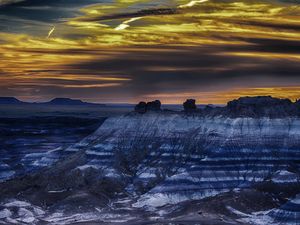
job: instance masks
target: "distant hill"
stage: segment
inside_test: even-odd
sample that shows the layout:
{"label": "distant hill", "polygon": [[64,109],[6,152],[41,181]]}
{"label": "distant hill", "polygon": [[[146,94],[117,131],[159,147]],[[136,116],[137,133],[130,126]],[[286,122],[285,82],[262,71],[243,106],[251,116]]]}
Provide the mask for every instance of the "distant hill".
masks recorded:
{"label": "distant hill", "polygon": [[62,105],[73,105],[88,104],[80,100],[67,98],[56,98],[46,103],[47,104]]}
{"label": "distant hill", "polygon": [[84,102],[83,101],[78,99],[64,98],[55,98],[51,100],[51,101],[43,103],[41,104],[54,105],[93,105],[97,106],[101,105],[104,106],[104,104],[98,104],[94,103]]}
{"label": "distant hill", "polygon": [[25,102],[21,101],[14,97],[0,97],[0,106],[2,103],[2,105],[6,104],[7,105],[25,105],[23,104],[30,105],[42,105],[61,106],[101,106],[105,106],[105,104],[99,104],[95,103],[83,102],[83,101],[78,99],[64,98],[55,98],[51,100],[48,102],[35,103]]}
{"label": "distant hill", "polygon": [[26,102],[23,102],[14,97],[0,97],[0,104],[26,104]]}

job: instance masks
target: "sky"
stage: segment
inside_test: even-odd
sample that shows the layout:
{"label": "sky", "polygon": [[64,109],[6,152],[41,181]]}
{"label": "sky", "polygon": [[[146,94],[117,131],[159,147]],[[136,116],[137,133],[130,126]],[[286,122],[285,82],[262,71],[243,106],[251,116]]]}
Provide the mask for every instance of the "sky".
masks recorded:
{"label": "sky", "polygon": [[26,101],[45,101],[57,97],[77,98],[92,102],[134,103],[142,100],[146,101],[159,99],[164,103],[180,103],[189,98],[195,98],[199,104],[214,103],[221,104],[241,96],[271,95],[275,97],[295,99],[300,98],[300,1],[296,0],[186,0],[158,0],[154,1],[126,0],[0,0],[0,96],[13,96]]}

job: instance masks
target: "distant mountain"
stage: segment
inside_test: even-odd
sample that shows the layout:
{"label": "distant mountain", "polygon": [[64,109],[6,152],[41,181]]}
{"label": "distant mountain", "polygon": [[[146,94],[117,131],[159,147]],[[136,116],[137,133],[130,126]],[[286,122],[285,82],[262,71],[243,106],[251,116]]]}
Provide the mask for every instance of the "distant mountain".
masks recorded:
{"label": "distant mountain", "polygon": [[62,98],[55,98],[51,100],[51,101],[43,103],[43,104],[52,105],[95,105],[95,106],[99,105],[103,105],[105,104],[100,104],[84,102],[83,101],[78,99]]}
{"label": "distant mountain", "polygon": [[26,103],[21,101],[14,97],[0,97],[0,104],[26,104]]}
{"label": "distant mountain", "polygon": [[88,104],[80,100],[67,98],[56,98],[47,103],[46,104],[62,105],[73,105]]}
{"label": "distant mountain", "polygon": [[78,99],[64,98],[55,98],[48,102],[35,103],[25,102],[21,101],[14,97],[0,97],[0,106],[1,104],[4,105],[4,104],[11,105],[24,105],[22,104],[31,105],[42,105],[61,106],[84,106],[105,106],[105,104],[99,104],[95,103],[83,102],[83,101]]}

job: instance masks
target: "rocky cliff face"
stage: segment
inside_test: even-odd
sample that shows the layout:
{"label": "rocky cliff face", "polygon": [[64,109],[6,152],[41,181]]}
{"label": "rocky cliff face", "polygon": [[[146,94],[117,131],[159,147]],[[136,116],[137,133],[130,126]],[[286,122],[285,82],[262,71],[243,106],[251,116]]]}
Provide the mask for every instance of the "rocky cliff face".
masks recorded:
{"label": "rocky cliff face", "polygon": [[[192,116],[185,116],[180,114],[159,114],[131,115],[108,119],[95,133],[78,144],[68,150],[77,151],[94,142],[86,153],[89,159],[85,165],[104,170],[110,176],[116,177],[129,176],[133,180],[130,184],[131,191],[140,192],[135,188],[145,188],[145,192],[135,206],[160,206],[171,202],[174,203],[189,199],[198,199],[243,186],[248,188],[253,182],[271,179],[275,174],[294,166],[296,170],[299,169],[300,154],[299,150],[300,142],[300,120],[296,118],[275,119],[265,118],[229,118],[217,117],[211,118]],[[129,152],[135,156],[136,165],[129,174],[115,167],[115,158],[118,151]],[[125,163],[132,165],[131,157],[124,155]],[[134,148],[145,151],[141,157],[133,150]],[[109,136],[104,142],[97,138]],[[151,182],[155,182],[159,183],[151,186]],[[136,141],[139,147],[135,146]]]}

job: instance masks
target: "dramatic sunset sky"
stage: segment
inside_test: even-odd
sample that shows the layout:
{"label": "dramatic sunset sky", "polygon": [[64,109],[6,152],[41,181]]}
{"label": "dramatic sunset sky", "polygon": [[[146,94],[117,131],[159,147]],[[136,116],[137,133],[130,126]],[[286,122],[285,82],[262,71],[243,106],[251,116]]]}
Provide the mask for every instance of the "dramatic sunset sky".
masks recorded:
{"label": "dramatic sunset sky", "polygon": [[150,1],[134,0],[0,0],[0,96],[14,96],[26,101],[45,101],[55,97],[71,97],[93,102],[127,102],[132,103],[142,100],[160,99],[164,103],[179,103],[188,98],[196,98],[199,103],[223,103],[230,99],[241,96],[270,95],[277,97],[287,97],[293,100],[300,98],[300,0],[245,0],[192,0],[155,0]]}

